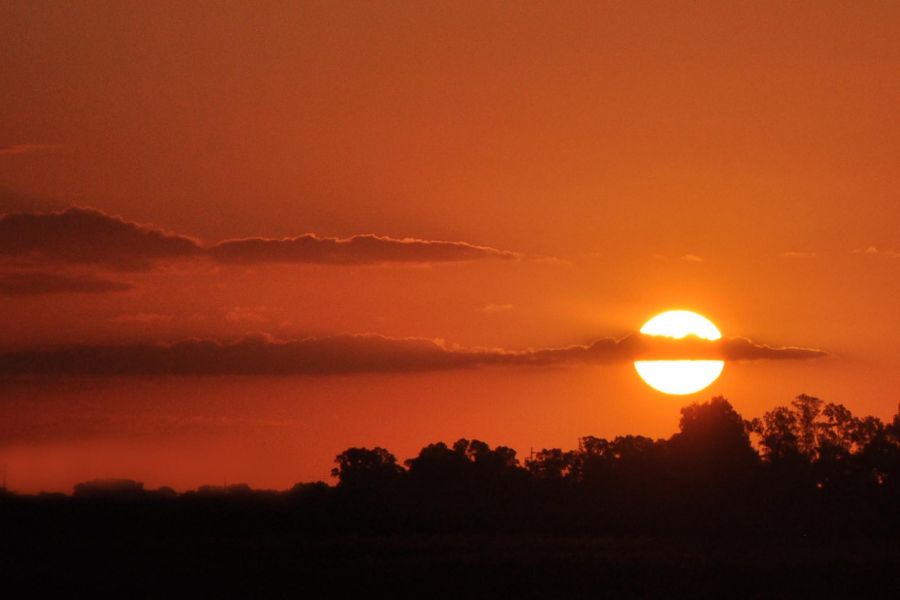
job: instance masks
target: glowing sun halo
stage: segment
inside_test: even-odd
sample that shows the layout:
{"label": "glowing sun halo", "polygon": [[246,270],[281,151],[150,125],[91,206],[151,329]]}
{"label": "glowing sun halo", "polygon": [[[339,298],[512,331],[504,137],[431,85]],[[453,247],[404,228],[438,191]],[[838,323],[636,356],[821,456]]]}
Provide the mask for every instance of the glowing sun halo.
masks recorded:
{"label": "glowing sun halo", "polygon": [[[634,363],[635,369],[643,380],[651,387],[666,394],[685,395],[701,391],[714,382],[724,370],[724,360],[641,360]],[[639,331],[643,334],[653,336],[663,336],[678,339],[691,335],[708,340],[718,340],[723,336],[713,323],[701,315],[690,311],[674,310],[661,313],[647,321]]]}

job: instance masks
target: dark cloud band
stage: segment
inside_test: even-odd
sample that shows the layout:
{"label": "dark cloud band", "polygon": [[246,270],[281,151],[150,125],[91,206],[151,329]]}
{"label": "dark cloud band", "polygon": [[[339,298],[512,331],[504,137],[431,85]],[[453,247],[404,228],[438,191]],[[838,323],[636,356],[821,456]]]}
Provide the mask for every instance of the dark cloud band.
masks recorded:
{"label": "dark cloud band", "polygon": [[[395,373],[448,370],[493,365],[524,366],[542,366],[625,362],[649,357],[650,346],[643,336],[599,340],[589,345],[519,351],[496,349],[452,349],[434,341],[420,338],[392,338],[375,335],[339,335],[282,342],[263,336],[248,337],[232,343],[223,343],[207,340],[187,340],[171,344],[108,346],[84,346],[11,352],[0,356],[0,375],[101,376],[180,375],[330,375],[360,373]],[[762,346],[740,337],[718,343],[708,343],[707,355],[693,358],[719,358],[724,360],[805,359],[826,356],[821,350]],[[664,353],[653,358],[673,358],[672,353]]]}
{"label": "dark cloud band", "polygon": [[344,239],[318,237],[312,233],[292,238],[277,239],[250,238],[224,241],[207,250],[215,260],[227,263],[309,263],[339,265],[364,265],[384,263],[425,263],[471,261],[490,258],[513,259],[517,257],[515,253],[459,242],[434,241],[414,239],[397,239],[372,235],[359,235]]}
{"label": "dark cloud band", "polygon": [[190,238],[126,221],[92,209],[72,208],[62,212],[46,213],[13,213],[0,216],[0,256],[11,258],[41,260],[67,264],[90,264],[130,270],[145,269],[160,261],[200,255],[201,249],[197,242]]}
{"label": "dark cloud band", "polygon": [[459,262],[489,259],[516,259],[516,253],[460,242],[392,238],[367,234],[341,239],[308,234],[285,239],[252,238],[227,240],[207,247],[192,238],[124,220],[93,209],[71,208],[62,212],[46,213],[12,213],[0,216],[0,257],[71,264],[100,265],[114,268],[135,270],[148,268],[155,264],[184,258],[207,257],[222,263],[260,264],[275,263],[299,263],[333,265],[373,265],[389,263],[426,263]]}

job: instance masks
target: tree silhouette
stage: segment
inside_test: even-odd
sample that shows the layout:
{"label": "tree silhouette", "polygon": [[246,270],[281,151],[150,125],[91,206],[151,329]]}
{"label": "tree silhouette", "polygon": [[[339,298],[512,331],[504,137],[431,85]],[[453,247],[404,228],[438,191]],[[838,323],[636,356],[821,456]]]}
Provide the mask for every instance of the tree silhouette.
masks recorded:
{"label": "tree silhouette", "polygon": [[334,458],[338,466],[332,469],[331,474],[339,480],[339,487],[351,490],[373,490],[382,491],[388,489],[399,480],[403,472],[403,468],[398,464],[395,456],[383,448],[377,447],[371,449],[354,447],[346,450]]}
{"label": "tree silhouette", "polygon": [[[874,535],[900,535],[900,412],[887,424],[874,417],[856,417],[844,405],[828,403],[802,394],[785,406],[777,406],[752,421],[745,421],[723,396],[683,407],[678,431],[666,440],[628,434],[609,439],[584,435],[575,449],[546,448],[534,453],[521,465],[513,449],[467,438],[429,444],[402,465],[383,447],[352,447],[335,456],[334,488],[321,482],[301,484],[286,492],[254,490],[247,485],[202,486],[196,491],[177,494],[172,489],[144,490],[142,484],[129,480],[99,480],[76,485],[73,502],[98,507],[140,504],[135,522],[143,522],[156,502],[174,506],[168,514],[184,526],[199,513],[205,528],[233,519],[247,532],[280,520],[294,528],[319,532],[481,532],[518,531],[560,533],[566,532],[731,534],[820,535],[835,532]],[[15,493],[0,496],[3,506],[19,500]]]}
{"label": "tree silhouette", "polygon": [[574,477],[574,468],[579,457],[578,453],[556,448],[552,449],[544,449],[536,453],[533,457],[526,461],[526,467],[531,475],[535,478],[541,480],[559,482]]}
{"label": "tree silhouette", "polygon": [[97,479],[90,481],[76,484],[73,492],[73,496],[81,498],[88,498],[123,499],[141,497],[145,492],[143,483],[129,479]]}
{"label": "tree silhouette", "polygon": [[795,464],[802,461],[802,455],[799,444],[798,429],[799,429],[797,416],[792,410],[786,407],[781,406],[766,412],[762,418],[756,418],[752,420],[749,429],[761,437],[760,444],[764,458],[771,464]]}
{"label": "tree silhouette", "polygon": [[669,443],[673,458],[688,475],[712,481],[723,481],[743,478],[758,462],[758,456],[752,447],[745,422],[724,397],[717,396],[707,403],[695,403],[681,409],[680,431],[673,436]]}
{"label": "tree silhouette", "polygon": [[798,446],[801,453],[809,459],[814,459],[816,454],[819,428],[817,421],[823,402],[818,398],[804,394],[800,394],[791,403],[796,419]]}

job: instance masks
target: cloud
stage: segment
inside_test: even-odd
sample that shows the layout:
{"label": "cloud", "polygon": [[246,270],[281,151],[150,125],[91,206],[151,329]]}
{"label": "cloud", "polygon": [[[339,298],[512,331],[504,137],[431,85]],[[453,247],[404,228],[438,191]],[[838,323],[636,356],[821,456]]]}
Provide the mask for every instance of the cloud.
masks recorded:
{"label": "cloud", "polygon": [[436,241],[406,238],[401,239],[365,234],[342,239],[323,237],[312,234],[305,234],[297,237],[281,239],[254,238],[226,240],[208,249],[214,260],[225,263],[259,264],[264,263],[308,263],[338,265],[368,265],[388,263],[425,263],[469,261],[484,259],[516,259],[518,254],[463,242]]}
{"label": "cloud", "polygon": [[0,185],[0,214],[14,212],[42,212],[58,210],[62,210],[66,208],[67,204],[54,199],[19,191],[5,186]]}
{"label": "cloud", "polygon": [[478,311],[484,313],[493,314],[507,312],[511,311],[515,308],[513,304],[502,304],[490,303],[479,308]]}
{"label": "cloud", "polygon": [[56,144],[45,144],[26,143],[22,144],[0,145],[0,155],[15,155],[28,154],[45,151],[58,149],[60,146]]}
{"label": "cloud", "polygon": [[130,284],[83,274],[74,275],[57,273],[35,272],[20,272],[0,275],[0,295],[11,296],[30,296],[63,293],[86,293],[95,294],[125,291],[134,288]]}
{"label": "cloud", "polygon": [[654,259],[665,262],[677,261],[696,264],[705,262],[704,258],[698,255],[689,253],[681,255],[675,258],[671,258],[663,254],[657,253],[652,255]]}
{"label": "cloud", "polygon": [[783,348],[760,345],[740,337],[713,343],[700,340],[664,340],[635,335],[619,339],[607,338],[585,345],[517,351],[492,348],[486,349],[449,347],[441,341],[418,338],[394,338],[370,335],[340,335],[282,341],[260,334],[228,343],[194,339],[169,344],[87,345],[10,352],[0,356],[0,375],[98,376],[223,375],[330,375],[360,373],[398,373],[470,368],[485,366],[542,366],[621,363],[639,359],[718,358],[726,360],[805,359],[826,356],[821,350],[789,347]]}
{"label": "cloud", "polygon": [[108,346],[83,346],[15,352],[0,356],[0,373],[7,375],[32,374],[59,375],[220,375],[231,374],[254,375],[329,374],[377,372],[408,372],[473,366],[479,363],[472,353],[452,351],[433,341],[421,339],[397,339],[371,335],[359,336],[336,336],[288,341],[279,341],[266,336],[250,336],[229,344],[206,340],[186,340],[171,344]]}
{"label": "cloud", "polygon": [[518,358],[513,362],[537,364],[595,363],[628,362],[636,360],[724,360],[733,362],[759,360],[791,360],[820,358],[827,355],[823,350],[794,347],[775,347],[756,343],[746,338],[736,337],[710,341],[691,336],[681,339],[635,335],[620,338],[604,338],[587,345],[577,345],[561,348],[552,348],[515,353]]}
{"label": "cloud", "polygon": [[775,347],[756,343],[746,338],[740,337],[734,337],[722,341],[722,356],[725,360],[734,361],[744,361],[769,359],[784,360],[796,360],[822,358],[828,355],[825,351],[817,349],[790,346],[786,347]]}
{"label": "cloud", "polygon": [[855,254],[876,255],[891,258],[900,258],[900,251],[898,251],[871,246],[863,249],[855,249],[851,252]]}
{"label": "cloud", "polygon": [[40,213],[18,212],[0,216],[0,257],[28,260],[45,260],[73,264],[92,264],[120,269],[141,270],[162,262],[186,258],[207,257],[220,263],[235,264],[299,263],[333,265],[375,265],[389,263],[410,263],[414,264],[470,261],[486,259],[512,260],[520,256],[515,253],[458,241],[439,241],[408,238],[400,239],[367,234],[343,238],[333,238],[310,234],[285,239],[253,238],[226,240],[211,246],[204,246],[193,238],[121,219],[94,209],[70,208],[62,212]]}
{"label": "cloud", "polygon": [[786,258],[799,259],[809,259],[816,258],[817,254],[814,252],[792,251],[787,251],[781,255]]}
{"label": "cloud", "polygon": [[0,216],[0,256],[25,259],[40,259],[72,264],[98,264],[120,269],[136,270],[149,268],[156,260],[173,259],[199,255],[201,251],[197,242],[190,238],[124,220],[93,209],[70,208],[62,212],[44,213],[12,213]]}
{"label": "cloud", "polygon": [[573,267],[575,263],[571,260],[553,256],[540,256],[532,259],[530,261],[536,264],[560,267]]}

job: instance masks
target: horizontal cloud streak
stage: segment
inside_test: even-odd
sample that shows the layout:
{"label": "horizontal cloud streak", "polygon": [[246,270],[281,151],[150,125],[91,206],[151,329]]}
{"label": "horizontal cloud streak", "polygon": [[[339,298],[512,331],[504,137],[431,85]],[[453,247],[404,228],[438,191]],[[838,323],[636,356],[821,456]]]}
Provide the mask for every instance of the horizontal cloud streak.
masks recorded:
{"label": "horizontal cloud streak", "polygon": [[0,356],[0,375],[102,376],[153,375],[330,375],[360,373],[393,373],[433,371],[495,365],[522,366],[541,366],[614,363],[650,358],[720,358],[724,360],[805,359],[825,356],[820,350],[763,346],[742,338],[734,338],[720,342],[687,341],[686,350],[674,351],[670,341],[658,345],[656,340],[642,336],[630,336],[620,339],[606,338],[587,345],[519,351],[499,349],[463,349],[451,348],[432,340],[418,338],[392,338],[375,335],[339,335],[281,342],[265,336],[248,337],[232,343],[223,343],[207,340],[190,340],[160,345],[84,346],[11,352]]}
{"label": "horizontal cloud streak", "polygon": [[49,150],[58,149],[60,145],[51,144],[23,143],[23,144],[0,145],[0,155],[16,155],[27,154]]}
{"label": "horizontal cloud streak", "polygon": [[442,241],[406,238],[400,239],[367,234],[343,238],[332,238],[309,234],[284,239],[252,238],[226,240],[211,246],[205,246],[192,238],[114,217],[95,209],[71,208],[62,212],[48,213],[12,213],[0,216],[0,257],[72,264],[90,264],[130,270],[146,269],[157,263],[187,258],[207,257],[221,263],[255,264],[294,263],[333,265],[373,265],[389,263],[409,263],[413,264],[470,261],[486,259],[516,259],[518,254],[464,242]]}
{"label": "horizontal cloud streak", "polygon": [[85,293],[94,294],[125,291],[134,288],[130,284],[84,274],[74,275],[56,273],[34,272],[22,272],[0,275],[0,295],[11,296],[30,296],[63,293]]}
{"label": "horizontal cloud streak", "polygon": [[876,255],[895,259],[900,257],[900,251],[899,251],[871,246],[863,249],[856,249],[852,251],[853,254]]}
{"label": "horizontal cloud streak", "polygon": [[726,360],[734,361],[772,359],[787,359],[791,360],[821,358],[827,355],[823,350],[799,347],[776,347],[758,344],[746,338],[735,337],[722,341],[722,357]]}
{"label": "horizontal cloud streak", "polygon": [[224,241],[210,248],[209,252],[215,260],[227,263],[308,263],[342,265],[361,265],[398,262],[421,263],[470,261],[489,258],[512,259],[518,257],[515,253],[459,242],[434,241],[415,239],[398,239],[368,234],[342,239],[320,237],[311,233],[293,238],[279,239],[250,238]]}

